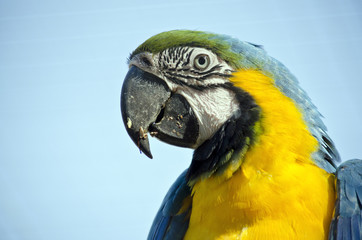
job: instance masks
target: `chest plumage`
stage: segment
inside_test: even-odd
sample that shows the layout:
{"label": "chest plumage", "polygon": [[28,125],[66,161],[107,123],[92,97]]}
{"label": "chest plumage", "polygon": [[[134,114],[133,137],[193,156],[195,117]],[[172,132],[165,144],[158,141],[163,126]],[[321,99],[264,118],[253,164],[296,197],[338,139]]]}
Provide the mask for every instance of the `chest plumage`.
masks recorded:
{"label": "chest plumage", "polygon": [[190,224],[185,239],[326,239],[331,218],[333,206],[335,199],[333,176],[314,164],[311,159],[311,154],[317,149],[317,141],[310,133],[303,121],[301,110],[275,87],[272,80],[256,71],[242,71],[235,74],[232,80],[236,86],[247,88],[262,110],[260,122],[255,126],[255,131],[259,135],[255,143],[240,158],[240,168],[231,175],[227,176],[227,170],[221,175],[201,180],[193,186],[193,207],[190,220]]}

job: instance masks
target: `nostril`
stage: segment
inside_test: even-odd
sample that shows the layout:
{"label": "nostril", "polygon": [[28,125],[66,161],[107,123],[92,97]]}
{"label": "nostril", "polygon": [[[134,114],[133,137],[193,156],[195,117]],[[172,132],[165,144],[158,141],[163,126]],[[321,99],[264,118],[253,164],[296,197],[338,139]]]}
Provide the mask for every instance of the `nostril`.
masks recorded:
{"label": "nostril", "polygon": [[141,61],[146,65],[150,67],[151,65],[152,67],[152,65],[149,59],[145,57],[142,57]]}

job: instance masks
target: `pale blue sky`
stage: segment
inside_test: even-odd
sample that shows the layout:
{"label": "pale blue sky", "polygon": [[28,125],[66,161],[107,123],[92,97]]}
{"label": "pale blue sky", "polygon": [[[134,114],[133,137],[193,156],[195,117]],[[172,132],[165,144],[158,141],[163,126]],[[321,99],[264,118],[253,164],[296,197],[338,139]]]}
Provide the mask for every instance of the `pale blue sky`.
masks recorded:
{"label": "pale blue sky", "polygon": [[185,0],[177,2],[165,1],[96,1],[74,0],[53,1],[41,0],[34,1],[0,0],[0,240],[86,240],[145,239],[154,216],[169,186],[190,162],[192,151],[174,147],[152,140],[151,145],[154,159],[150,160],[139,152],[127,135],[122,122],[119,107],[120,89],[127,70],[126,59],[131,51],[149,37],[160,32],[173,29],[186,29],[203,30],[231,35],[240,39],[263,45],[269,54],[283,62],[297,77],[325,118],[325,123],[343,159],[362,157],[361,137],[362,133],[362,81],[362,5],[360,0],[252,1],[203,1]]}

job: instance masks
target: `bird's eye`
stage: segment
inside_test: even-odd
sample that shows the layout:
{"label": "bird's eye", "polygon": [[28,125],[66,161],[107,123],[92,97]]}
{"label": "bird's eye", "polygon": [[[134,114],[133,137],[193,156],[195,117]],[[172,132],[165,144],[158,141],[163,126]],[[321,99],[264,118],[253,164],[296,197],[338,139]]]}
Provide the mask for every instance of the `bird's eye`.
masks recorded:
{"label": "bird's eye", "polygon": [[199,54],[201,55],[197,55],[194,60],[194,66],[199,70],[204,70],[209,66],[210,62],[209,56],[204,54]]}

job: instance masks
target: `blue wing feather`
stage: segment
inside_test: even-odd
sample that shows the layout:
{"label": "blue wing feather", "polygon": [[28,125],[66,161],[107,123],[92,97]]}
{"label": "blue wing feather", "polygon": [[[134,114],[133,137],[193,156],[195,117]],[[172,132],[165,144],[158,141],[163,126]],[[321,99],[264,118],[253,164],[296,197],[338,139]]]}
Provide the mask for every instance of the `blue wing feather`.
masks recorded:
{"label": "blue wing feather", "polygon": [[336,174],[336,184],[337,198],[334,215],[331,223],[329,240],[347,240],[362,239],[362,160],[354,159],[345,162],[338,167]]}
{"label": "blue wing feather", "polygon": [[189,218],[191,210],[191,205],[187,206],[186,210],[180,213],[181,208],[185,208],[184,203],[185,205],[185,199],[191,196],[191,190],[187,184],[186,177],[187,170],[185,170],[178,178],[167,193],[155,218],[152,225],[148,236],[148,240],[166,240],[170,239],[174,240],[183,239],[188,227],[189,222]]}

